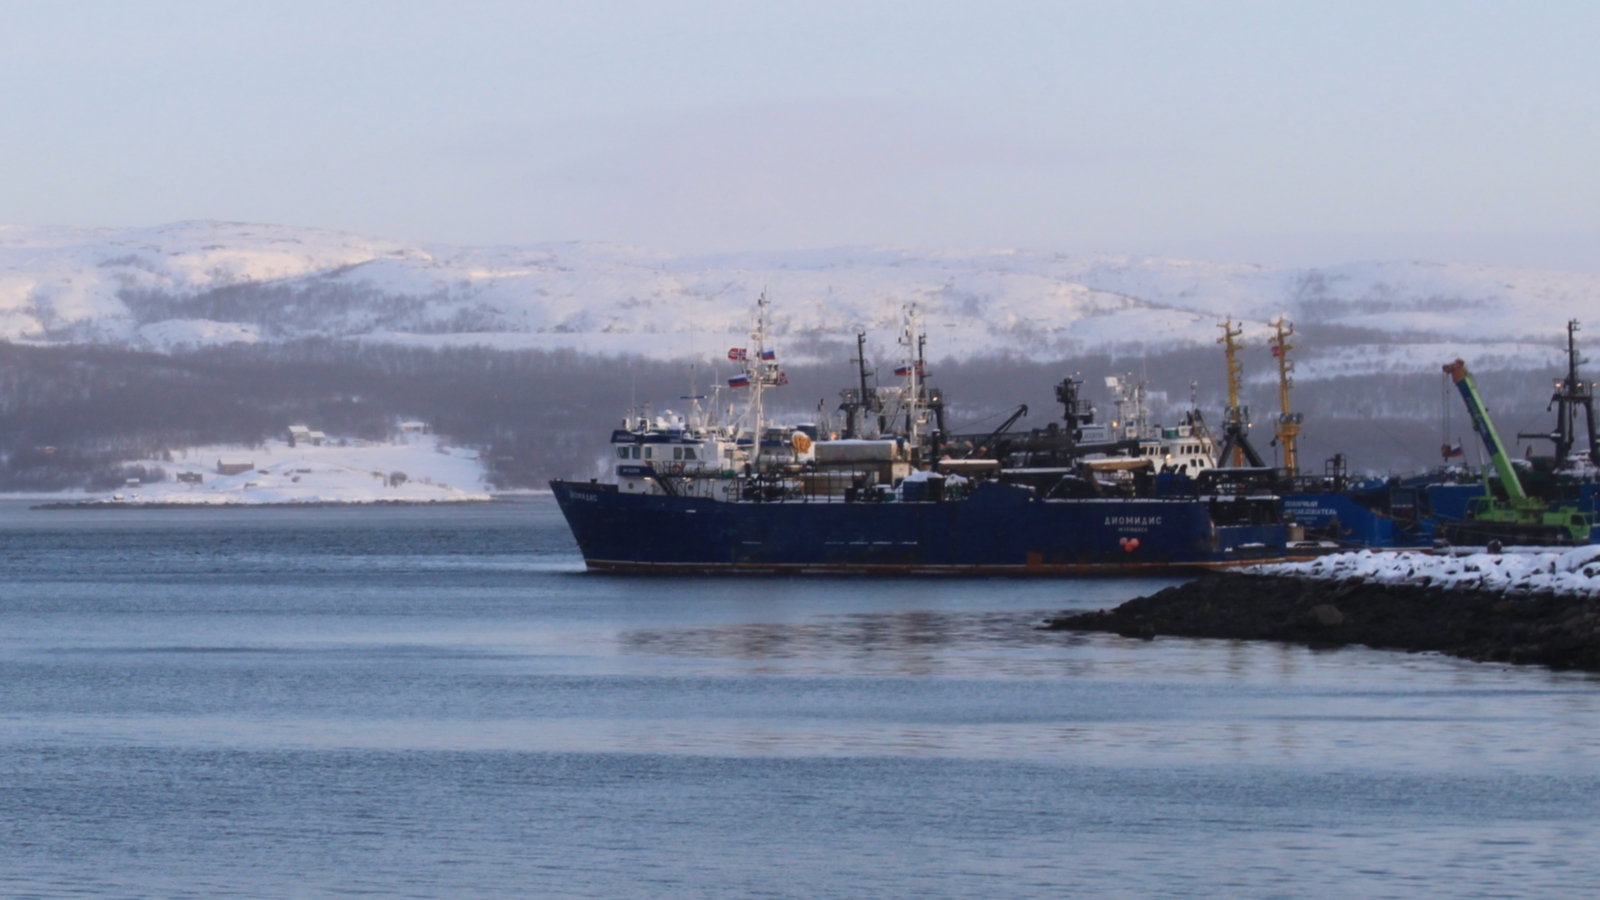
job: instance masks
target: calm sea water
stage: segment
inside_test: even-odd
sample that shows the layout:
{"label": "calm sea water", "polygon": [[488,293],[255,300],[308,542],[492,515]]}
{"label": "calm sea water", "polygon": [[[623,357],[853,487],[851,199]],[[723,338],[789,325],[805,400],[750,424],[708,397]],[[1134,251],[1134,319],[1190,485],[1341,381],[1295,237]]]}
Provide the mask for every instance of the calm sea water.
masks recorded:
{"label": "calm sea water", "polygon": [[1101,607],[1162,586],[1160,581],[653,580],[586,575],[552,502],[535,500],[452,509],[49,512],[0,503],[0,895],[11,897],[320,897],[366,893],[407,897],[1592,897],[1600,877],[1600,683],[1593,677],[1357,649],[1318,651],[1277,645],[1038,633],[1033,626],[1049,611]]}

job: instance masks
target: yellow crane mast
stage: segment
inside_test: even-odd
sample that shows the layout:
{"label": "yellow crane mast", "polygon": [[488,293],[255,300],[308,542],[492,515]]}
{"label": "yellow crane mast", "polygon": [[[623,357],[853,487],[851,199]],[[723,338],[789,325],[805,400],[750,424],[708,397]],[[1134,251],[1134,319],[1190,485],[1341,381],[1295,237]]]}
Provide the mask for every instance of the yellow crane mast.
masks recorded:
{"label": "yellow crane mast", "polygon": [[1284,469],[1290,477],[1297,475],[1297,440],[1303,421],[1303,416],[1290,410],[1289,395],[1293,382],[1294,363],[1289,357],[1289,352],[1298,346],[1289,340],[1294,333],[1293,325],[1280,315],[1272,324],[1276,334],[1268,341],[1278,366],[1281,412],[1276,422],[1275,437],[1284,450]]}
{"label": "yellow crane mast", "polygon": [[[1242,326],[1235,327],[1230,316],[1224,323],[1218,323],[1224,335],[1216,342],[1224,346],[1227,370],[1228,405],[1223,418],[1225,433],[1236,435],[1243,434],[1245,427],[1245,413],[1240,403],[1240,390],[1242,378],[1243,364],[1238,358],[1238,351],[1242,346],[1237,340],[1243,333]],[[1236,468],[1244,466],[1245,456],[1243,447],[1236,441],[1225,441],[1225,447],[1231,447],[1231,465]]]}

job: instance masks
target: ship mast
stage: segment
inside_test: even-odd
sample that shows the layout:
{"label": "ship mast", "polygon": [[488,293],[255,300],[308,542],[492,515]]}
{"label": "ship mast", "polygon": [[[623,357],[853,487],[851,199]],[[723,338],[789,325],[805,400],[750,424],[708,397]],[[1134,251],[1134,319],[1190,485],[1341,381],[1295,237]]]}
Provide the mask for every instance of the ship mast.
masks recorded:
{"label": "ship mast", "polygon": [[1518,434],[1518,438],[1552,440],[1555,445],[1555,458],[1557,467],[1568,465],[1577,435],[1577,408],[1582,407],[1585,413],[1589,445],[1588,458],[1593,465],[1600,466],[1600,443],[1596,439],[1596,425],[1594,417],[1594,384],[1582,382],[1578,366],[1584,361],[1576,346],[1576,333],[1579,329],[1578,320],[1569,320],[1567,330],[1568,371],[1565,379],[1557,381],[1548,409],[1554,409],[1557,414],[1556,431],[1549,433]]}
{"label": "ship mast", "polygon": [[918,334],[917,355],[916,364],[925,406],[933,414],[933,429],[929,436],[929,449],[927,460],[938,461],[946,433],[945,410],[941,392],[936,389],[929,389],[926,384],[928,374],[925,357],[927,334],[925,328]]}
{"label": "ship mast", "polygon": [[[1582,360],[1576,347],[1575,336],[1578,329],[1578,321],[1574,319],[1568,322],[1568,351],[1569,371],[1567,380],[1563,387],[1568,403],[1569,416],[1573,416],[1576,407],[1580,405],[1584,408],[1589,446],[1590,463],[1600,468],[1600,443],[1597,438],[1594,404],[1594,383],[1583,383],[1579,377],[1578,366]],[[1575,420],[1568,430],[1569,439],[1575,432]]]}
{"label": "ship mast", "polygon": [[907,387],[905,397],[905,417],[908,445],[914,448],[920,446],[918,428],[918,406],[921,371],[920,348],[918,337],[916,309],[915,304],[908,304],[905,308],[905,324],[901,342],[906,349],[906,369]]}
{"label": "ship mast", "polygon": [[1230,317],[1223,323],[1218,323],[1224,334],[1217,342],[1224,345],[1227,368],[1227,378],[1229,405],[1225,411],[1223,423],[1224,441],[1218,453],[1218,463],[1223,464],[1225,456],[1233,468],[1245,467],[1246,462],[1255,467],[1264,467],[1265,463],[1247,439],[1248,409],[1240,404],[1243,364],[1238,358],[1238,352],[1242,345],[1237,340],[1243,333],[1242,325],[1236,327]]}
{"label": "ship mast", "polygon": [[1284,468],[1287,475],[1293,477],[1297,475],[1297,440],[1303,420],[1302,414],[1290,412],[1289,396],[1293,381],[1294,362],[1289,358],[1289,352],[1298,346],[1289,341],[1294,332],[1293,325],[1281,315],[1273,323],[1275,334],[1269,341],[1271,351],[1277,362],[1278,368],[1281,411],[1276,423],[1275,438],[1284,450]]}
{"label": "ship mast", "polygon": [[[847,388],[840,391],[841,401],[839,409],[846,413],[846,421],[843,436],[847,439],[860,439],[866,436],[866,415],[875,410],[880,410],[875,390],[868,387],[869,372],[865,355],[866,331],[859,331],[856,336],[857,349],[856,356],[850,360],[856,364],[859,383],[859,388]],[[878,428],[881,432],[884,423],[880,420]]]}
{"label": "ship mast", "polygon": [[[1227,384],[1229,404],[1224,414],[1224,429],[1230,436],[1243,431],[1243,413],[1239,400],[1243,366],[1237,355],[1240,346],[1237,341],[1243,331],[1242,326],[1235,327],[1230,317],[1220,325],[1224,335],[1217,342],[1224,345],[1227,371]],[[1237,468],[1244,466],[1244,455],[1242,447],[1236,441],[1227,441],[1232,447],[1232,466]]]}
{"label": "ship mast", "polygon": [[748,387],[751,391],[746,417],[752,428],[749,463],[753,472],[758,468],[764,431],[764,417],[763,396],[765,388],[783,386],[789,383],[786,374],[779,368],[775,351],[767,345],[767,316],[770,303],[767,294],[764,290],[758,299],[758,311],[755,328],[750,332],[751,346],[747,348],[735,348],[730,351],[730,358],[742,359],[744,376],[740,383],[731,386]]}
{"label": "ship mast", "polygon": [[846,439],[857,439],[863,437],[865,432],[865,419],[869,406],[868,372],[865,354],[866,333],[862,331],[857,333],[857,353],[856,358],[859,387],[853,403],[848,397],[846,401],[848,418]]}
{"label": "ship mast", "polygon": [[759,461],[764,428],[762,399],[766,381],[765,340],[766,315],[769,302],[765,289],[758,299],[758,311],[755,329],[751,333],[751,358],[747,360],[747,369],[751,376],[749,413],[753,422],[753,430],[750,457],[751,471],[759,471]]}

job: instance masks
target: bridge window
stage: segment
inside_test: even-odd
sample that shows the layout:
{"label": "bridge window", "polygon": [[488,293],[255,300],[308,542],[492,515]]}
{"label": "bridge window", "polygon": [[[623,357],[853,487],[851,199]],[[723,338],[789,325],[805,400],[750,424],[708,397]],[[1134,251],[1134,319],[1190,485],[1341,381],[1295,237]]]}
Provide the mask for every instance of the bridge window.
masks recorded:
{"label": "bridge window", "polygon": [[640,459],[640,448],[638,445],[634,445],[631,449],[631,455],[633,459]]}
{"label": "bridge window", "polygon": [[681,460],[683,457],[683,449],[680,447],[673,447],[673,458],[676,460]]}
{"label": "bridge window", "polygon": [[697,458],[695,449],[691,447],[684,448],[684,459],[689,460],[696,460]]}
{"label": "bridge window", "polygon": [[644,459],[648,460],[652,459],[653,453],[653,448],[648,446],[644,448]]}
{"label": "bridge window", "polygon": [[629,449],[625,446],[619,446],[617,449],[617,453],[620,458],[625,459],[629,458]]}

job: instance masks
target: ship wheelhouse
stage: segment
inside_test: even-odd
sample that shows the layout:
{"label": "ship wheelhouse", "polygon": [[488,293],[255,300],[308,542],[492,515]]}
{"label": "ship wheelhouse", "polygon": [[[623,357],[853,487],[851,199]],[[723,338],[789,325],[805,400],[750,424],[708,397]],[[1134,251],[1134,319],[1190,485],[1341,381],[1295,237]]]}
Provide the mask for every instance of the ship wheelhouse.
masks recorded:
{"label": "ship wheelhouse", "polygon": [[668,411],[657,417],[630,417],[623,420],[622,427],[613,430],[609,443],[610,453],[602,462],[603,472],[624,492],[643,494],[663,494],[675,492],[673,486],[664,486],[664,480],[671,479],[687,492],[726,499],[725,482],[739,471],[749,456],[748,440],[740,440],[730,429],[686,420]]}
{"label": "ship wheelhouse", "polygon": [[1141,443],[1141,450],[1148,448],[1148,453],[1156,462],[1157,468],[1177,473],[1193,476],[1204,470],[1216,467],[1215,447],[1208,434],[1190,424],[1171,427],[1157,427],[1159,438]]}

